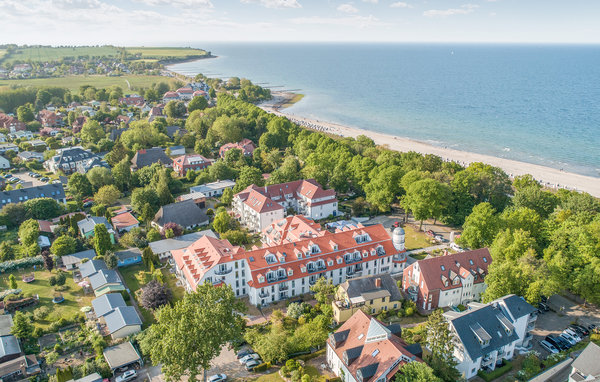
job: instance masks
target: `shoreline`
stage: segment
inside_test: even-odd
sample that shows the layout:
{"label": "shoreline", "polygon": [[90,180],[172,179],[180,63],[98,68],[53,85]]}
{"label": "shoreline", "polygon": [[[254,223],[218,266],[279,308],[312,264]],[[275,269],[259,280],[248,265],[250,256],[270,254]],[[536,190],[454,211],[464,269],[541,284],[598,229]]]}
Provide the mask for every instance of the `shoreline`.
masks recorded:
{"label": "shoreline", "polygon": [[501,158],[489,155],[439,147],[412,139],[379,132],[346,126],[330,122],[317,120],[286,112],[284,106],[295,97],[295,93],[274,91],[272,100],[261,103],[257,106],[270,113],[286,117],[306,128],[343,137],[350,137],[355,138],[360,135],[368,136],[377,144],[399,152],[414,151],[423,154],[434,154],[446,161],[454,161],[465,166],[474,162],[482,162],[503,169],[511,178],[521,175],[530,174],[546,188],[557,189],[561,188],[586,192],[596,197],[600,197],[600,178],[578,174],[540,165],[509,159]]}

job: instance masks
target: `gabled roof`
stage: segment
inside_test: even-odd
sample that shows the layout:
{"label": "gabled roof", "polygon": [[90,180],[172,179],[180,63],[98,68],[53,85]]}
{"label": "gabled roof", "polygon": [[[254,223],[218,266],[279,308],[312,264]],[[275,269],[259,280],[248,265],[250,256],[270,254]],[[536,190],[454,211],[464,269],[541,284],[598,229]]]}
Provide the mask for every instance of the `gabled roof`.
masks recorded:
{"label": "gabled roof", "polygon": [[90,283],[93,290],[96,290],[108,284],[122,284],[122,282],[116,271],[112,270],[99,270],[99,271],[89,276]]}
{"label": "gabled roof", "polygon": [[5,200],[9,203],[8,200],[12,203],[24,202],[27,200],[45,197],[52,198],[56,200],[61,200],[66,198],[63,186],[62,184],[52,184],[19,189],[7,191],[0,191],[0,199]]}
{"label": "gabled roof", "polygon": [[262,232],[264,236],[269,238],[271,243],[269,244],[281,244],[287,242],[292,242],[303,239],[313,237],[322,236],[329,233],[327,230],[322,230],[320,224],[302,215],[297,215],[293,216],[290,216],[275,222],[265,228]]}
{"label": "gabled roof", "polygon": [[0,316],[0,336],[4,336],[11,335],[11,329],[13,325],[12,315],[8,314],[3,314],[1,315]]}
{"label": "gabled roof", "polygon": [[83,231],[84,234],[90,232],[94,231],[95,226],[100,224],[104,224],[108,231],[109,232],[113,232],[113,228],[105,217],[101,216],[91,216],[77,222],[78,228]]}
{"label": "gabled roof", "polygon": [[511,316],[515,320],[519,318],[530,314],[536,311],[536,308],[529,304],[521,297],[512,294],[503,297],[494,301],[505,306]]}
{"label": "gabled roof", "polygon": [[214,238],[218,238],[212,230],[202,230],[204,231],[195,232],[178,237],[151,242],[147,245],[152,249],[153,253],[158,254],[164,253],[169,251],[181,249],[187,247],[206,235]]}
{"label": "gabled roof", "polygon": [[[344,283],[340,284],[340,288],[344,289],[348,297],[352,303],[357,303],[388,296],[390,301],[398,301],[402,299],[402,296],[398,288],[394,279],[388,274],[383,273],[378,275],[370,275],[346,280]],[[377,280],[380,279],[380,286],[377,286]]]}
{"label": "gabled roof", "polygon": [[597,377],[600,376],[600,346],[599,346],[592,342],[590,342],[577,358],[576,358],[571,366],[581,374],[585,376],[593,376]]}
{"label": "gabled roof", "polygon": [[201,225],[208,224],[209,219],[205,213],[195,204],[193,200],[189,199],[183,201],[169,204],[161,207],[155,216],[154,221],[162,227],[167,223],[172,222],[178,224],[183,227],[187,227],[195,225]]}
{"label": "gabled roof", "polygon": [[103,260],[93,260],[89,259],[91,260],[79,265],[79,269],[82,277],[85,278],[90,276],[96,273],[101,270],[108,270],[108,268]]}
{"label": "gabled roof", "polygon": [[118,307],[123,307],[127,306],[121,294],[119,293],[107,293],[91,301],[96,317],[102,317],[108,314]]}
{"label": "gabled roof", "polygon": [[124,250],[116,252],[115,253],[119,261],[123,261],[130,258],[136,258],[141,257],[141,251],[139,248],[133,247],[132,248],[128,248]]}
{"label": "gabled roof", "polygon": [[124,307],[118,307],[104,317],[109,333],[111,334],[115,332],[124,327],[134,325],[140,325],[142,324],[141,320],[134,307],[130,306],[126,306]]}
{"label": "gabled roof", "polygon": [[160,163],[164,165],[170,166],[172,164],[172,160],[167,156],[162,148],[156,147],[154,148],[138,150],[132,159],[132,163],[136,168],[140,169],[140,168],[152,165],[154,163]]}
{"label": "gabled roof", "polygon": [[111,218],[111,220],[115,228],[115,229],[119,230],[139,224],[139,222],[132,213],[128,212],[124,212],[117,215]]}
{"label": "gabled roof", "polygon": [[94,249],[91,249],[87,250],[67,255],[62,256],[61,259],[64,265],[66,266],[79,263],[85,258],[92,260],[95,256],[96,258],[96,253]]}

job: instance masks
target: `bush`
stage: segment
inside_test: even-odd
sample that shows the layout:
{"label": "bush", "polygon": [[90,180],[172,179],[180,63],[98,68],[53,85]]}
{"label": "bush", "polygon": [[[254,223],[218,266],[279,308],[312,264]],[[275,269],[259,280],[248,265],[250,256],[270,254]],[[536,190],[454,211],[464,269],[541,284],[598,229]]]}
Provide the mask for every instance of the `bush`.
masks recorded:
{"label": "bush", "polygon": [[253,371],[257,372],[261,372],[265,371],[271,367],[271,365],[269,362],[265,362],[265,363],[260,364],[253,369]]}
{"label": "bush", "polygon": [[128,292],[125,290],[121,291],[120,292],[123,298],[126,302],[130,300],[130,296]]}
{"label": "bush", "polygon": [[504,365],[495,368],[495,370],[488,372],[481,370],[478,371],[478,376],[485,380],[487,382],[489,382],[505,374],[512,369],[513,366],[511,362],[504,360]]}
{"label": "bush", "polygon": [[33,317],[36,321],[43,320],[49,315],[51,310],[48,306],[42,306],[38,308],[36,308],[33,312]]}
{"label": "bush", "polygon": [[0,273],[5,273],[10,272],[17,269],[34,267],[32,266],[37,265],[43,265],[43,257],[40,255],[33,257],[28,257],[16,260],[11,260],[0,263]]}

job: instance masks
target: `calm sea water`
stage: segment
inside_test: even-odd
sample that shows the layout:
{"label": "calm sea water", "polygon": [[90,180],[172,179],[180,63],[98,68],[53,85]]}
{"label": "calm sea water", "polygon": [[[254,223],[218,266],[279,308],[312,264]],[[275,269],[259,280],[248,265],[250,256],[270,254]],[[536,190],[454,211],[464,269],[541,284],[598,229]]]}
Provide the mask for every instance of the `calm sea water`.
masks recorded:
{"label": "calm sea water", "polygon": [[213,77],[240,76],[276,90],[296,90],[305,94],[305,98],[289,110],[296,114],[415,139],[436,145],[524,161],[594,176],[600,176],[600,46],[464,45],[376,44],[196,44],[202,48],[207,49],[220,58],[174,65],[170,68],[185,75],[201,73]]}

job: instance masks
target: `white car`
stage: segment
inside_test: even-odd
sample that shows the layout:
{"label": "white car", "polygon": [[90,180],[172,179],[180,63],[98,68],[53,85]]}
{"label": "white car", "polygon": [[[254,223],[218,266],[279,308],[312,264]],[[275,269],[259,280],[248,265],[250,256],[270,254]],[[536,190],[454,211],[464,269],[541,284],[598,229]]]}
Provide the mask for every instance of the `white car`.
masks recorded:
{"label": "white car", "polygon": [[551,353],[556,354],[554,353],[559,353],[558,349],[548,342],[544,340],[539,342],[541,343],[540,344],[543,348]]}
{"label": "white car", "polygon": [[566,341],[572,346],[573,346],[578,343],[577,342],[573,337],[566,333],[563,333],[559,334],[559,338],[560,337]]}
{"label": "white car", "polygon": [[579,342],[582,340],[580,336],[574,331],[570,329],[567,329],[562,332],[569,335],[577,342]]}
{"label": "white car", "polygon": [[223,382],[227,380],[227,376],[228,375],[220,373],[222,374],[216,374],[209,377],[207,381],[210,382]]}
{"label": "white car", "polygon": [[119,376],[115,379],[115,382],[127,382],[132,380],[136,378],[137,376],[137,372],[134,370],[128,370],[123,374]]}
{"label": "white car", "polygon": [[256,353],[252,353],[241,358],[239,361],[242,365],[247,363],[248,361],[252,360],[256,360],[260,359],[260,356]]}
{"label": "white car", "polygon": [[457,244],[455,243],[451,243],[450,246],[450,248],[458,252],[462,252],[465,250]]}

